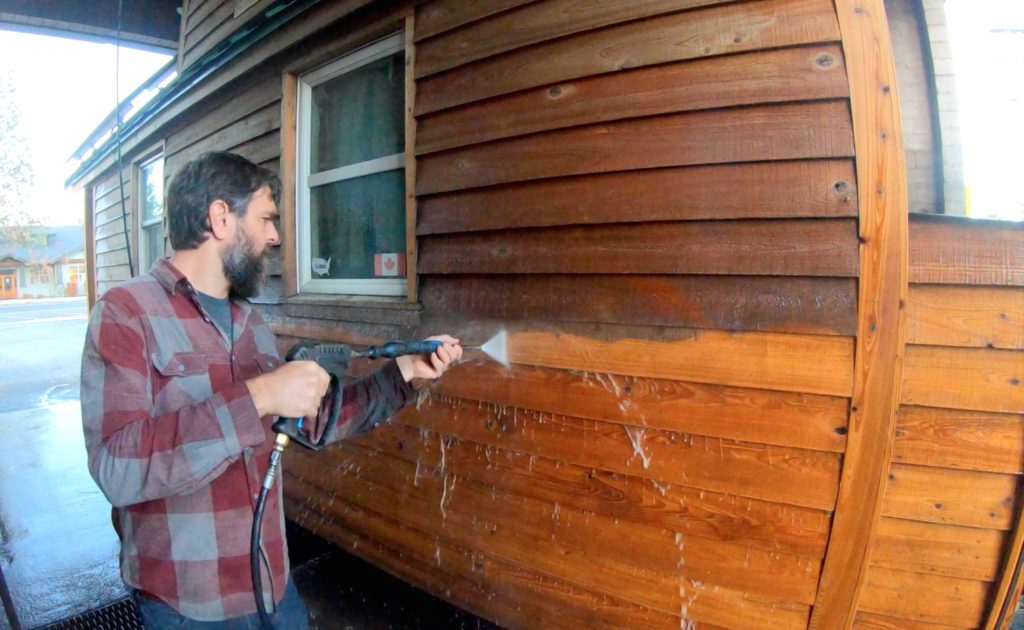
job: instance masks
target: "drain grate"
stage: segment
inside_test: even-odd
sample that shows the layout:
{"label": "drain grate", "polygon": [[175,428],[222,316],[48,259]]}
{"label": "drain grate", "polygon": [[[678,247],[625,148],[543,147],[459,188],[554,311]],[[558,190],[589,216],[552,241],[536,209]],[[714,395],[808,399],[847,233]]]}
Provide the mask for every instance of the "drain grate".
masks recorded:
{"label": "drain grate", "polygon": [[135,605],[129,596],[110,604],[90,610],[70,618],[66,619],[44,626],[37,630],[142,630],[143,626]]}

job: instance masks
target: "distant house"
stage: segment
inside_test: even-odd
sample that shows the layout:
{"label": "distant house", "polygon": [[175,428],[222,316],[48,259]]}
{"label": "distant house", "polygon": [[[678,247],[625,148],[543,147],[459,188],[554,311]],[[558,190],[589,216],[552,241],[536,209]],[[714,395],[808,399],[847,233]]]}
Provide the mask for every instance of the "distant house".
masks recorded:
{"label": "distant house", "polygon": [[86,291],[86,271],[84,247],[84,231],[82,226],[64,226],[52,227],[40,226],[19,230],[19,238],[13,238],[8,234],[0,234],[0,299],[69,296],[84,295]]}

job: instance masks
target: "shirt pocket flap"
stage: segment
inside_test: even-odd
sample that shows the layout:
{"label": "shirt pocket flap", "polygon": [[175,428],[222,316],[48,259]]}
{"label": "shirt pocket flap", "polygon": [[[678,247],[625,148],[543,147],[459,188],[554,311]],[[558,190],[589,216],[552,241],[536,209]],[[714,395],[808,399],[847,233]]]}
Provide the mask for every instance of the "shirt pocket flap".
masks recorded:
{"label": "shirt pocket flap", "polygon": [[204,374],[208,372],[208,358],[206,354],[197,352],[169,352],[167,353],[153,353],[151,358],[154,368],[161,374],[168,377]]}

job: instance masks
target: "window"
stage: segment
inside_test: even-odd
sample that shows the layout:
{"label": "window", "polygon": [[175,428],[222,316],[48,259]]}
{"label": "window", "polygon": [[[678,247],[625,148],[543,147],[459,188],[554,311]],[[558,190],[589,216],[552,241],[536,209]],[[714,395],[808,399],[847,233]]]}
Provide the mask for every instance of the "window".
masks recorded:
{"label": "window", "polygon": [[50,279],[49,267],[45,265],[32,265],[29,269],[30,278],[29,280],[30,284],[45,284],[49,283]]}
{"label": "window", "polygon": [[405,126],[405,56],[403,35],[399,34],[377,42],[298,78],[297,135],[297,218],[299,291],[306,292],[396,296],[406,295]]}
{"label": "window", "polygon": [[163,256],[164,240],[164,163],[162,155],[158,155],[138,165],[138,179],[139,239],[139,273],[147,272],[156,260]]}

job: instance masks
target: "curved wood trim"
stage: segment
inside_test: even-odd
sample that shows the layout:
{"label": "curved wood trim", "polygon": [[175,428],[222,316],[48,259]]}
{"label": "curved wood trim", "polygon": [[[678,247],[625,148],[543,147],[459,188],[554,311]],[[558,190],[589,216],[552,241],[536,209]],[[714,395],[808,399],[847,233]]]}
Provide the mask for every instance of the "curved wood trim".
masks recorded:
{"label": "curved wood trim", "polygon": [[858,333],[855,349],[854,378],[847,447],[830,541],[809,628],[829,630],[851,627],[869,564],[871,548],[880,517],[882,499],[891,459],[904,351],[905,307],[908,288],[908,208],[903,144],[892,49],[882,0],[835,0],[849,76],[859,196],[860,266]]}

